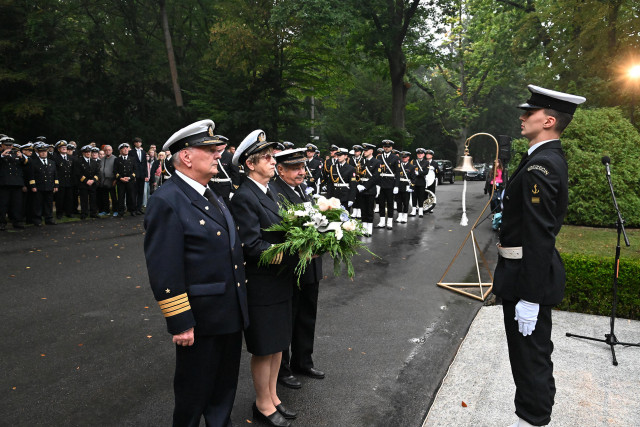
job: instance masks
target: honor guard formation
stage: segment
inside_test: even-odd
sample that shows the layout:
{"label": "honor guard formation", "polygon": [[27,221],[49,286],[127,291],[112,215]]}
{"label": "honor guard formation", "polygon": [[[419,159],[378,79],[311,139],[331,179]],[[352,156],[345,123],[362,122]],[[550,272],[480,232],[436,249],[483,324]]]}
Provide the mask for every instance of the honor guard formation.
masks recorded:
{"label": "honor guard formation", "polygon": [[[61,140],[49,145],[44,136],[37,137],[35,142],[20,144],[7,135],[0,135],[0,231],[6,230],[9,222],[15,230],[22,230],[27,223],[36,226],[53,225],[64,218],[81,218],[118,217],[143,215],[149,197],[175,173],[170,150],[158,150],[154,144],[145,150],[141,138],[134,138],[131,144],[124,142],[114,148],[110,145],[97,146],[94,141],[79,148],[74,141]],[[435,208],[435,190],[441,170],[433,159],[434,151],[418,148],[413,156],[407,151],[397,152],[392,140],[382,140],[379,150],[374,144],[365,143],[348,149],[331,144],[329,154],[323,159],[317,146],[311,143],[299,149],[304,155],[304,179],[310,194],[320,194],[338,198],[351,215],[362,220],[367,235],[371,236],[374,228],[393,229],[393,222],[406,223],[409,216],[422,216]],[[212,135],[216,143],[228,147],[221,154],[216,172],[207,185],[228,204],[246,177],[245,165],[233,165],[232,160],[235,149],[224,135]],[[291,141],[272,143],[274,153],[296,148]],[[277,179],[279,173],[276,167],[273,180]],[[374,221],[375,213],[379,213],[379,222]]]}

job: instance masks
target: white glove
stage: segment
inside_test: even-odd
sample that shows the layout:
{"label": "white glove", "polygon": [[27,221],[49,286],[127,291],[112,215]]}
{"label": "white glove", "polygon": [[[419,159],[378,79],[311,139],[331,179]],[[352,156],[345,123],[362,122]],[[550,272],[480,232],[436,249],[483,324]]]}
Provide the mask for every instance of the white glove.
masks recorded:
{"label": "white glove", "polygon": [[380,186],[376,186],[376,198],[378,198],[380,193]]}
{"label": "white glove", "polygon": [[233,192],[229,194],[229,200],[231,200],[234,194]]}
{"label": "white glove", "polygon": [[393,195],[398,194],[399,190],[398,187],[394,187],[393,190],[393,194],[395,194]]}
{"label": "white glove", "polygon": [[539,311],[539,304],[526,301],[521,299],[515,306],[515,319],[518,323],[519,332],[523,334],[523,336],[531,335],[535,329],[537,318]]}
{"label": "white glove", "polygon": [[406,191],[410,193],[414,192],[414,190],[409,186],[407,186]]}
{"label": "white glove", "polygon": [[361,185],[357,185],[357,189],[360,193],[361,192],[365,190],[365,186]]}
{"label": "white glove", "polygon": [[327,191],[327,187],[326,186],[322,186],[321,189],[322,192],[326,192]]}
{"label": "white glove", "polygon": [[436,169],[432,166],[429,166],[430,171],[431,170],[435,170]]}
{"label": "white glove", "polygon": [[347,207],[351,207],[352,206],[354,202],[352,201],[348,201],[347,206]]}

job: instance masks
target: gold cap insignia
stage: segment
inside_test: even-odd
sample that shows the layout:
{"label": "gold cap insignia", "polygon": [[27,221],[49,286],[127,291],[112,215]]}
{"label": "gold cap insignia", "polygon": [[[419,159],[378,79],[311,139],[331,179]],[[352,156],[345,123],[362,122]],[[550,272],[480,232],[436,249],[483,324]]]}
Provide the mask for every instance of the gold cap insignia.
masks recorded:
{"label": "gold cap insignia", "polygon": [[214,127],[210,126],[208,128],[208,135],[212,137],[214,136],[213,128]]}
{"label": "gold cap insignia", "polygon": [[258,136],[258,141],[260,142],[264,142],[266,141],[266,137],[264,133],[265,132],[261,132]]}

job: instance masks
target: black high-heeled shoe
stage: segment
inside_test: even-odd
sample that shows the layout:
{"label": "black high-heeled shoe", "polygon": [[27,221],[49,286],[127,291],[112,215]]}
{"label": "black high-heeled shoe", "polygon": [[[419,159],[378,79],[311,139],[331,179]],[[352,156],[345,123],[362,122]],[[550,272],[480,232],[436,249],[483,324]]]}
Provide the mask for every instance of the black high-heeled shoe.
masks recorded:
{"label": "black high-heeled shoe", "polygon": [[297,412],[287,409],[282,403],[278,405],[276,405],[277,412],[279,412],[284,418],[289,419],[295,419],[297,416]]}
{"label": "black high-heeled shoe", "polygon": [[254,402],[252,407],[253,413],[254,418],[263,422],[271,426],[280,427],[290,427],[291,423],[284,418],[277,410],[272,414],[268,416],[259,411],[255,402]]}

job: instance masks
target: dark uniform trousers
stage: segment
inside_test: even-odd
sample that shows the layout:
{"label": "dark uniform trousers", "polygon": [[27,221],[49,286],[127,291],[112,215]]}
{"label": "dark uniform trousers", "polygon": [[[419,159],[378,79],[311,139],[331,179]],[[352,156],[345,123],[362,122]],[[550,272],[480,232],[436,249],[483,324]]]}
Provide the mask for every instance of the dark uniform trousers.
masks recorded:
{"label": "dark uniform trousers", "polygon": [[[201,413],[207,426],[225,426],[230,418],[231,412],[235,398],[242,346],[242,331],[232,333],[219,335],[207,336],[195,335],[194,346],[176,346],[176,367],[174,379],[175,403],[173,418],[173,426],[191,426],[196,427],[200,425]],[[211,384],[217,385],[211,393]],[[194,367],[200,368],[195,371]]]}
{"label": "dark uniform trousers", "polygon": [[516,385],[516,393],[514,401],[517,415],[531,424],[541,426],[549,424],[556,390],[553,375],[553,364],[551,360],[551,355],[553,351],[553,344],[551,340],[552,321],[551,316],[552,306],[540,305],[537,323],[535,329],[531,335],[525,337],[518,330],[518,323],[515,319],[515,302],[503,300],[503,314],[513,378]]}
{"label": "dark uniform trousers", "polygon": [[[296,278],[292,284],[293,291],[292,300],[292,332],[290,352],[288,348],[283,351],[281,364],[278,376],[289,376],[293,374],[293,370],[308,370],[314,366],[312,358],[314,343],[319,287],[319,282],[322,277],[322,258],[312,259],[300,279],[300,287],[296,283]],[[306,194],[306,186],[301,185],[297,191],[292,190],[282,179],[278,178],[269,187],[275,192],[277,200],[287,200],[293,203],[302,203],[306,201],[310,201],[310,197]]]}
{"label": "dark uniform trousers", "polygon": [[8,214],[9,218],[13,224],[20,223],[23,219],[22,209],[23,205],[23,196],[22,187],[18,186],[0,186],[0,223],[6,224],[6,215]]}
{"label": "dark uniform trousers", "polygon": [[[517,416],[534,425],[545,425],[549,423],[555,394],[551,356],[553,349],[551,338],[551,307],[562,302],[565,285],[565,271],[559,254],[555,247],[555,238],[560,230],[567,211],[568,201],[568,168],[560,142],[555,140],[544,143],[529,155],[525,155],[508,182],[504,194],[504,219],[500,233],[500,242],[503,247],[523,247],[522,259],[509,259],[499,256],[495,271],[493,293],[503,299],[504,320],[511,365],[516,389],[515,404]],[[518,325],[515,319],[515,305],[520,299],[539,304],[538,320],[532,335],[524,337],[518,330]]]}
{"label": "dark uniform trousers", "polygon": [[[382,170],[381,171],[382,175],[380,179],[380,195],[378,200],[379,206],[379,214],[381,218],[387,217],[392,219],[394,215],[394,199],[393,188],[399,186],[399,174],[397,167],[399,161],[398,157],[393,154],[388,155],[386,158],[384,154],[378,156]],[[393,174],[393,176],[383,176],[386,175],[390,175]]]}

